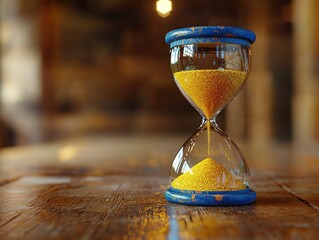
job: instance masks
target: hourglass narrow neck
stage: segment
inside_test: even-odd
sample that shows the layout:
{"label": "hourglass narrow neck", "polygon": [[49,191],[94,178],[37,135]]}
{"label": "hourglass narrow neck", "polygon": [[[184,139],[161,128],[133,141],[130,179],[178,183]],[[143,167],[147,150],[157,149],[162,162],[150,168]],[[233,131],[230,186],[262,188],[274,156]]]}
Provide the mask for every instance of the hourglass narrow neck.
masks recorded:
{"label": "hourglass narrow neck", "polygon": [[202,120],[200,127],[204,125],[209,121],[211,127],[212,126],[214,128],[219,128],[219,127],[216,120],[217,116],[215,116],[213,117],[208,120],[207,118],[203,117]]}

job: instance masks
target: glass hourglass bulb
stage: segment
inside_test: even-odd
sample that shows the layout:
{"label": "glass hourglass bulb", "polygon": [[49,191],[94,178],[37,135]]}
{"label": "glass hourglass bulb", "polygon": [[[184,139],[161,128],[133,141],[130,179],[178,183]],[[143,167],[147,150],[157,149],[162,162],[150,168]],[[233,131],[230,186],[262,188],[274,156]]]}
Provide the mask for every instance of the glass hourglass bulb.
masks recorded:
{"label": "glass hourglass bulb", "polygon": [[237,95],[247,79],[250,67],[250,44],[254,42],[255,36],[253,32],[239,28],[227,27],[195,27],[173,30],[166,35],[166,42],[171,46],[171,68],[176,83],[181,92],[194,108],[199,112],[203,119],[200,127],[183,145],[178,152],[171,166],[170,178],[171,186],[165,193],[166,199],[172,202],[196,205],[223,205],[244,204],[254,202],[257,194],[249,188],[249,170],[242,153],[236,145],[217,125],[216,118],[219,112]]}

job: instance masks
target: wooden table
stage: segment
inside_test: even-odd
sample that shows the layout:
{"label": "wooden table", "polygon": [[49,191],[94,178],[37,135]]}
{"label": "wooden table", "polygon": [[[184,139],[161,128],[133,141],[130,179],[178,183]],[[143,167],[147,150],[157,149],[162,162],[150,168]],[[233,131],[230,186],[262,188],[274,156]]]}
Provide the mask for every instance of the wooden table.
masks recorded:
{"label": "wooden table", "polygon": [[244,144],[239,144],[247,158],[252,171],[251,187],[257,192],[257,203],[248,206],[226,207],[193,207],[168,203],[163,196],[163,192],[168,186],[168,175],[170,163],[179,147],[185,140],[185,136],[102,136],[83,139],[74,139],[40,145],[2,149],[0,159],[0,239],[174,239],[319,239],[319,149],[316,145],[305,148],[282,144],[276,144],[266,147],[254,147]]}

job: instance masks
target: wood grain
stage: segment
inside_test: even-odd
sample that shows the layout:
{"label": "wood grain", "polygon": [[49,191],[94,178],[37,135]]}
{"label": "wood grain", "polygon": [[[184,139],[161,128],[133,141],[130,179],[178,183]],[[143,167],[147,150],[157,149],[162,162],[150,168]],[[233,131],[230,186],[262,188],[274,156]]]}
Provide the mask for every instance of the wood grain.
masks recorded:
{"label": "wood grain", "polygon": [[[267,164],[260,162],[260,167],[255,163],[253,170],[252,187],[257,193],[257,203],[246,206],[220,207],[193,207],[168,203],[164,198],[163,193],[168,186],[167,174],[170,163],[180,139],[171,137],[151,138],[140,137],[135,139],[124,138],[120,139],[96,138],[89,140],[76,140],[55,143],[33,147],[7,149],[2,151],[0,162],[1,166],[2,180],[0,188],[0,239],[233,239],[317,239],[319,232],[319,178],[314,171],[319,169],[315,165],[316,151],[305,151],[306,155],[289,153],[295,159],[305,160],[311,154],[311,160],[307,161],[309,171],[304,165],[300,174],[294,166],[300,167],[301,163],[296,164],[297,160],[290,164],[285,165],[289,159],[277,157],[286,155],[276,148],[259,158],[255,158],[258,163],[262,158],[272,156]],[[59,160],[59,151],[67,146],[74,146],[77,151],[68,161]],[[256,150],[252,149],[249,156],[253,157]],[[280,148],[286,152],[288,148]]]}

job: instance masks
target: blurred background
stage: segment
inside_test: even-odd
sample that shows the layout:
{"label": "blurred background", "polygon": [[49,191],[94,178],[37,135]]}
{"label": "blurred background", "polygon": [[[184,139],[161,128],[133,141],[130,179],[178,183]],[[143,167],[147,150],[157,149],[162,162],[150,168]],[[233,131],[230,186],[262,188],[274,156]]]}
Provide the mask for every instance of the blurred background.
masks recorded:
{"label": "blurred background", "polygon": [[164,41],[165,33],[176,28],[201,25],[228,25],[251,29],[257,34],[257,41],[252,47],[253,60],[251,74],[244,89],[219,117],[219,123],[233,139],[254,144],[267,144],[273,142],[295,142],[299,144],[311,144],[319,141],[319,84],[319,19],[316,15],[319,11],[319,0],[222,0],[200,0],[194,1],[172,0],[161,0],[156,10],[156,0],[0,0],[0,102],[1,106],[0,147],[30,144],[74,137],[105,134],[113,135],[166,134],[181,134],[190,135],[199,125],[201,121],[199,116],[177,89],[170,71],[169,58],[169,48]]}

